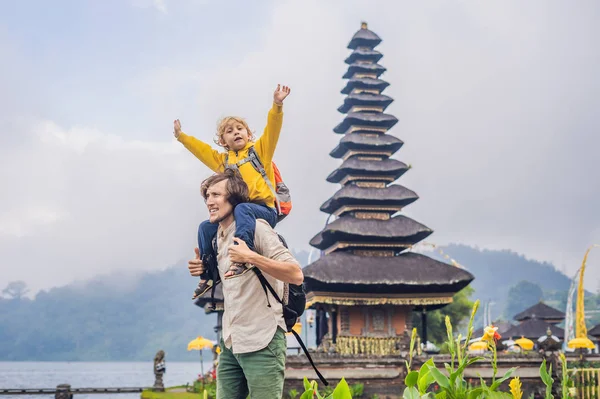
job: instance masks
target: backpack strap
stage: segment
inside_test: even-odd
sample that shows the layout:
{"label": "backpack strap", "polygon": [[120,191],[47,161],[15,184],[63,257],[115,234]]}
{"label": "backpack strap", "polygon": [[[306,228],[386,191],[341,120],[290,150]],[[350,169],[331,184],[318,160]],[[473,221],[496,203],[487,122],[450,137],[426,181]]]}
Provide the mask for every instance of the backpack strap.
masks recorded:
{"label": "backpack strap", "polygon": [[263,164],[260,159],[253,145],[248,151],[251,159],[253,167],[260,173],[274,197],[274,199],[278,214],[281,215],[281,209],[279,201],[277,197],[276,191],[272,183],[268,177],[264,168]]}
{"label": "backpack strap", "polygon": [[[296,331],[292,329],[290,331],[295,337],[297,341],[300,345],[317,375],[321,381],[325,386],[329,385],[328,381],[322,375],[317,368],[309,352],[301,338]],[[271,285],[266,279],[260,270],[256,266],[252,270],[254,271],[262,285],[268,300],[267,289],[273,296],[278,302],[285,306]],[[268,306],[270,307],[270,303]]]}
{"label": "backpack strap", "polygon": [[325,386],[329,385],[328,381],[325,378],[319,371],[316,366],[305,345],[299,335],[295,330],[291,330],[291,332],[295,337],[298,342],[302,348],[309,361],[315,372],[321,381]]}

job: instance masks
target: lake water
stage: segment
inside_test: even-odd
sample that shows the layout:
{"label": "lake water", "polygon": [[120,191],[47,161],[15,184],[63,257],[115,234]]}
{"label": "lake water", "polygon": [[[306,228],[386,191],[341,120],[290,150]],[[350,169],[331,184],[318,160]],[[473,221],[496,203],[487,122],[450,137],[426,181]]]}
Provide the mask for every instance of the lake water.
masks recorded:
{"label": "lake water", "polygon": [[[95,387],[150,387],[154,384],[153,362],[0,362],[0,388],[54,388],[58,385],[64,383],[70,384],[72,388]],[[167,362],[167,371],[163,379],[165,386],[184,385],[195,380],[201,371],[200,362]],[[132,394],[113,394],[73,395],[77,399],[128,399],[141,398],[139,393]],[[0,397],[0,399],[9,398],[31,399],[54,398],[54,395],[9,395]],[[207,372],[212,366],[212,362],[204,362],[204,371]]]}

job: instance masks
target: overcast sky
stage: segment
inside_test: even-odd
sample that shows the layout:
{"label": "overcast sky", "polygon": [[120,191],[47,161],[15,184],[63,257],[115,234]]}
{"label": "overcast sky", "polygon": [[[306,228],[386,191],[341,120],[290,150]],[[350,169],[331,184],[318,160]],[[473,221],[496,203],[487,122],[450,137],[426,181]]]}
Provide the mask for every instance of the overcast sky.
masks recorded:
{"label": "overcast sky", "polygon": [[[600,242],[600,182],[598,116],[600,101],[600,3],[593,1],[466,1],[432,2],[402,1],[254,1],[170,0],[34,1],[3,2],[0,23],[0,289],[13,280],[25,280],[34,291],[109,272],[163,269],[194,254],[196,225],[207,216],[197,186],[211,172],[172,138],[172,120],[180,117],[185,131],[207,141],[213,137],[217,119],[230,114],[246,117],[251,127],[261,133],[277,82],[293,87],[285,105],[284,127],[275,158],[293,195],[294,213],[278,227],[295,249],[309,249],[308,241],[323,227],[327,216],[318,209],[339,187],[324,180],[341,163],[328,155],[340,139],[331,129],[344,118],[336,110],[343,100],[346,45],[363,20],[383,39],[381,64],[389,70],[382,77],[392,85],[384,92],[396,100],[387,110],[400,120],[390,132],[406,143],[394,157],[414,167],[398,181],[421,196],[404,213],[436,231],[427,241],[439,244],[462,243],[490,249],[511,249],[534,259],[549,261],[570,274],[576,270],[588,245]],[[591,254],[587,286],[596,290],[600,276],[600,251]]]}

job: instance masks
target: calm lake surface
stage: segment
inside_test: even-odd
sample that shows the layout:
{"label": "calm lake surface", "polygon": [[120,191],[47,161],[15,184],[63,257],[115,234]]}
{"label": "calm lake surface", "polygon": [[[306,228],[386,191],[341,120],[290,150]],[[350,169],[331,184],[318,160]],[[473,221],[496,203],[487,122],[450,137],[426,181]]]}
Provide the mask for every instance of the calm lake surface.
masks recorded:
{"label": "calm lake surface", "polygon": [[[153,362],[0,362],[0,388],[55,388],[58,384],[69,383],[73,388],[92,387],[150,387],[154,384]],[[167,371],[163,379],[165,386],[184,385],[195,380],[200,372],[200,362],[167,362]],[[77,399],[127,399],[140,398],[140,393],[135,394],[109,394],[73,395]],[[0,396],[0,399],[9,398],[16,398],[45,399],[54,398],[54,395],[12,395],[8,396]],[[212,366],[211,362],[204,362],[204,371],[207,372]]]}

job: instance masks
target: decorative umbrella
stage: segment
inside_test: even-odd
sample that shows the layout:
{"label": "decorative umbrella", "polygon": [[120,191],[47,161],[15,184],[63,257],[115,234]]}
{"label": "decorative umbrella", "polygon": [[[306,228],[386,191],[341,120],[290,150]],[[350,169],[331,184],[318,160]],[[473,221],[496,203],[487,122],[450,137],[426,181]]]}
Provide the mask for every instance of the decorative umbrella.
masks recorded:
{"label": "decorative umbrella", "polygon": [[200,354],[201,366],[201,374],[204,378],[203,365],[203,349],[213,349],[214,345],[213,341],[207,339],[202,337],[203,336],[198,336],[197,338],[189,342],[187,349],[189,351],[194,350],[198,350]]}
{"label": "decorative umbrella", "polygon": [[524,350],[532,350],[534,346],[534,342],[532,340],[522,337],[519,339],[515,340],[515,344],[519,346]]}
{"label": "decorative umbrella", "polygon": [[471,344],[468,349],[471,351],[484,351],[488,349],[488,343],[483,341],[478,341]]}

